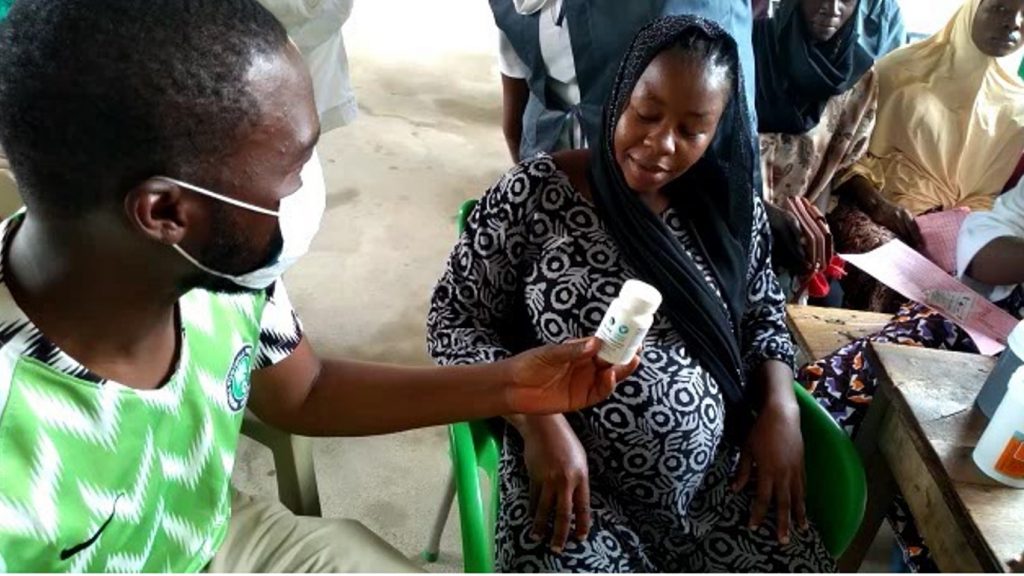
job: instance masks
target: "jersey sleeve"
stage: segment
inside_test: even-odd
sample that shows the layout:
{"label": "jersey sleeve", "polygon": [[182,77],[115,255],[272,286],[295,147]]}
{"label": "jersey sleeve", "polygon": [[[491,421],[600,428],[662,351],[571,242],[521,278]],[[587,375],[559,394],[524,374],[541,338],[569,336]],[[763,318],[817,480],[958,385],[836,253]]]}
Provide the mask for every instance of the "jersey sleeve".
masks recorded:
{"label": "jersey sleeve", "polygon": [[267,299],[260,321],[259,347],[255,369],[263,369],[274,365],[288,357],[297,348],[303,337],[303,329],[297,314],[293,308],[282,280],[277,280],[267,291]]}

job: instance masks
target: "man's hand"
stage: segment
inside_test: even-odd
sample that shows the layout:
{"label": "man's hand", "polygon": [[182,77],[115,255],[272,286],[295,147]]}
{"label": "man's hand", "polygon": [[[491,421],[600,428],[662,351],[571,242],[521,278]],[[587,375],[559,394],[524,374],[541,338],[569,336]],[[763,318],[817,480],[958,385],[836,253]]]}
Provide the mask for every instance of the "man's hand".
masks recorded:
{"label": "man's hand", "polygon": [[506,396],[512,412],[523,414],[554,414],[576,411],[595,404],[609,397],[617,384],[632,374],[639,364],[639,357],[635,357],[628,365],[610,366],[595,357],[600,347],[600,341],[593,337],[569,342],[559,345],[549,345],[525,352],[508,360],[509,375]]}
{"label": "man's hand", "polygon": [[757,480],[757,493],[752,507],[749,525],[753,529],[763,522],[772,504],[777,508],[777,536],[781,544],[789,543],[791,518],[801,530],[806,529],[804,450],[800,427],[799,409],[792,387],[792,376],[787,366],[770,361],[778,366],[765,366],[760,373],[763,397],[760,411],[742,453],[739,470],[732,488],[738,492],[745,488],[756,468]]}

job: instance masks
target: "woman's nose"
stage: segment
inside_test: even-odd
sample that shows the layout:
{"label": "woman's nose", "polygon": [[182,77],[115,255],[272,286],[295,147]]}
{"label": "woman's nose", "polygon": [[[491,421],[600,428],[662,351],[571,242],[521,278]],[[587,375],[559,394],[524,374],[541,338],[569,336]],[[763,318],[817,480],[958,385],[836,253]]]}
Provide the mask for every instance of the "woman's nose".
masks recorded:
{"label": "woman's nose", "polygon": [[665,127],[660,127],[650,134],[647,140],[648,144],[660,155],[673,155],[676,150],[676,138],[673,130]]}

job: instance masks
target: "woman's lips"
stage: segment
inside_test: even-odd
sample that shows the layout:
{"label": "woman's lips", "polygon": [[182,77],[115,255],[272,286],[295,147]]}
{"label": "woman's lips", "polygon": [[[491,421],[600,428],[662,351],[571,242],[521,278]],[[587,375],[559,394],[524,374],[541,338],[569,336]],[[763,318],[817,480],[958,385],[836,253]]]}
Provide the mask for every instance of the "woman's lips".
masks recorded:
{"label": "woman's lips", "polygon": [[660,176],[660,175],[668,172],[668,170],[664,169],[657,165],[653,165],[642,162],[631,156],[629,158],[635,167],[642,172],[655,176]]}

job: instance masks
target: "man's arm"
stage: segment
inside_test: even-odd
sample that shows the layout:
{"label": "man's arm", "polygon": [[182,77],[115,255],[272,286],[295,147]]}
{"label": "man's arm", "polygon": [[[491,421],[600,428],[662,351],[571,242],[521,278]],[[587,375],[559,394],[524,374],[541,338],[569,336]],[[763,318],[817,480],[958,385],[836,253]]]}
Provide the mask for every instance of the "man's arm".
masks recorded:
{"label": "man's arm", "polygon": [[405,367],[340,360],[320,360],[305,338],[289,357],[272,366],[253,373],[249,407],[266,423],[283,430],[307,436],[357,436],[389,433],[420,427],[520,413],[548,414],[575,411],[604,399],[611,394],[615,385],[635,369],[638,359],[628,366],[611,367],[599,366],[595,357],[599,346],[596,339],[591,338],[554,346],[544,346],[497,363],[447,367]]}
{"label": "man's arm", "polygon": [[995,239],[979,251],[968,266],[966,275],[981,283],[992,286],[1008,286],[1024,283],[1024,238],[1007,236]]}
{"label": "man's arm", "polygon": [[529,89],[526,80],[507,76],[502,74],[503,113],[502,126],[505,139],[513,162],[517,164],[520,160],[520,147],[523,129],[523,119],[529,96]]}

